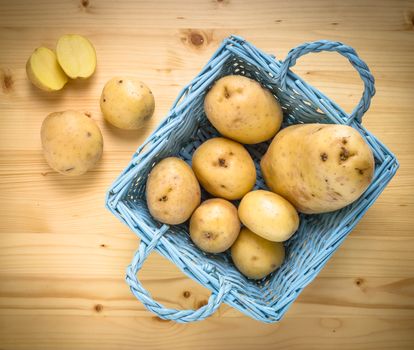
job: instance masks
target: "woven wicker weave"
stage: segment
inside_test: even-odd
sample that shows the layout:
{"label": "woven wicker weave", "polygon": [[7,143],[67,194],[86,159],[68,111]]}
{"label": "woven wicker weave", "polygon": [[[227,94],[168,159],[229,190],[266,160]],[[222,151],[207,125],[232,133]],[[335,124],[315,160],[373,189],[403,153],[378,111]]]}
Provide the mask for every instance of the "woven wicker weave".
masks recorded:
{"label": "woven wicker weave", "polygon": [[[214,313],[223,302],[228,304],[255,319],[265,322],[274,322],[279,320],[304,287],[312,281],[331,256],[379,195],[396,172],[398,163],[394,155],[360,124],[362,116],[369,106],[371,97],[375,94],[374,80],[368,68],[352,48],[338,42],[320,41],[303,44],[290,51],[284,63],[262,52],[241,38],[233,36],[225,40],[198,76],[182,90],[165,119],[134,155],[129,165],[112,185],[107,195],[107,206],[117,217],[128,225],[141,239],[140,246],[127,270],[126,280],[135,296],[150,310],[162,318],[182,322],[190,322],[203,319]],[[376,167],[373,182],[362,196],[354,203],[338,211],[317,215],[302,215],[299,231],[286,244],[286,259],[280,269],[262,280],[254,281],[247,279],[234,267],[228,253],[215,255],[204,253],[194,246],[189,237],[187,224],[176,226],[161,225],[149,215],[145,200],[145,186],[148,173],[158,161],[168,156],[177,155],[190,163],[193,150],[205,140],[219,134],[206,119],[203,108],[204,96],[215,80],[230,74],[239,74],[253,78],[272,91],[282,106],[284,113],[284,126],[296,123],[318,122],[350,125],[360,132],[374,152]],[[349,116],[332,101],[288,69],[294,65],[297,58],[308,52],[335,51],[348,58],[360,75],[364,83],[364,91],[361,101]],[[212,291],[212,295],[206,305],[197,310],[182,310],[168,309],[154,300],[137,278],[137,273],[152,250],[156,250],[175,264],[187,275]],[[246,147],[255,161],[258,176],[255,188],[266,188],[261,175],[259,160],[266,150],[268,143]]]}

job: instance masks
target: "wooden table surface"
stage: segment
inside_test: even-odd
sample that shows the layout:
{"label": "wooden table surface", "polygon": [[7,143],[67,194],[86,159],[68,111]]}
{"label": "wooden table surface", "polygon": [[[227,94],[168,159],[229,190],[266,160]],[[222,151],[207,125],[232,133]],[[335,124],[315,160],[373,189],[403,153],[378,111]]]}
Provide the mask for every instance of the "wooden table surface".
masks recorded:
{"label": "wooden table surface", "polygon": [[[362,349],[414,349],[414,1],[359,0],[345,1],[206,0],[156,1],[40,0],[0,0],[0,349]],[[376,79],[377,94],[364,120],[365,126],[394,151],[402,165],[397,175],[317,278],[300,296],[279,324],[258,323],[225,305],[207,321],[184,325],[160,320],[135,300],[124,281],[124,271],[139,243],[134,234],[104,208],[105,191],[128,162],[133,153],[164,116],[181,88],[197,74],[224,38],[233,33],[243,36],[258,47],[283,59],[290,48],[306,41],[322,39],[338,40],[354,47],[370,67]],[[99,125],[104,135],[104,155],[98,167],[82,177],[70,178],[52,172],[42,156],[39,133],[42,120],[48,113],[67,109],[86,110]],[[43,44],[53,49],[59,35],[78,32],[90,38],[97,50],[98,66],[96,74],[88,81],[71,81],[61,92],[47,93],[34,88],[26,78],[25,63],[32,51]],[[115,129],[104,123],[99,108],[100,92],[105,82],[114,75],[131,75],[139,77],[151,87],[156,98],[155,115],[145,129],[139,132],[128,132]],[[349,111],[358,103],[363,84],[346,59],[338,55],[322,53],[301,58],[294,70]],[[208,298],[210,292],[183,275],[178,269],[160,256],[153,254],[140,274],[144,284],[160,302],[175,308],[196,308]]]}

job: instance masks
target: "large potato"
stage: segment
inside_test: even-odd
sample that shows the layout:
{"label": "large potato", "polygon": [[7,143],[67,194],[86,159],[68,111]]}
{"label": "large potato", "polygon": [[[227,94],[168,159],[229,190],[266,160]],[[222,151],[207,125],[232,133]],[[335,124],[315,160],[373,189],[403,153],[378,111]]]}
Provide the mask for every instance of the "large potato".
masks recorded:
{"label": "large potato", "polygon": [[55,170],[65,175],[81,175],[94,167],[101,157],[103,150],[103,138],[100,130],[94,121],[83,113],[69,110],[70,111],[58,112],[49,114],[43,122],[41,129],[41,139],[44,155],[49,165]]}
{"label": "large potato", "polygon": [[122,129],[138,129],[142,127],[145,121],[151,117],[154,111],[155,107],[154,97],[150,89],[142,82],[136,78],[130,77],[115,77],[108,81],[104,87],[101,95],[100,104],[101,110],[106,120],[113,125]]}
{"label": "large potato", "polygon": [[173,225],[182,223],[189,219],[196,207],[200,204],[201,196],[199,184],[190,166],[181,159],[174,157],[170,157],[162,160],[153,168],[148,177],[146,188],[146,194],[147,204],[151,215],[160,222]]}
{"label": "large potato", "polygon": [[265,89],[256,81],[239,75],[229,75],[218,80],[207,94],[205,98],[204,105],[206,116],[216,129],[224,136],[245,144],[253,144],[265,141],[273,137],[279,129],[283,118],[281,107],[275,98],[269,90]]}
{"label": "large potato", "polygon": [[241,224],[240,223],[236,207],[232,203],[220,198],[213,198],[202,203],[194,212],[190,220],[190,236],[195,245],[206,252],[213,253],[220,253],[230,248],[236,239],[240,231]]}
{"label": "large potato", "polygon": [[202,186],[210,193],[215,196],[231,200],[239,199],[253,188],[256,178],[256,172],[254,162],[245,148],[240,144],[234,141],[223,138],[213,138],[208,140],[198,147],[193,155],[192,162],[192,166],[195,173]]}
{"label": "large potato", "polygon": [[284,198],[272,192],[260,190],[250,192],[244,196],[240,203],[238,210],[239,216],[242,223],[256,234],[268,240],[278,242],[282,242],[290,238],[296,231],[299,225],[299,217],[295,208]]}
{"label": "large potato", "polygon": [[247,228],[243,227],[237,239],[231,248],[231,253],[232,259],[235,265],[240,272],[247,277],[253,279],[261,279],[277,269],[283,263],[285,256],[285,252],[283,244],[279,242],[271,242],[257,235]]}
{"label": "large potato", "polygon": [[368,187],[373,177],[375,167],[373,153],[368,145],[357,131],[349,126],[328,124],[306,124],[290,126],[277,134],[261,161],[262,173],[267,184],[271,190],[279,194],[288,200],[301,212],[310,214],[328,212],[339,209],[355,201]]}

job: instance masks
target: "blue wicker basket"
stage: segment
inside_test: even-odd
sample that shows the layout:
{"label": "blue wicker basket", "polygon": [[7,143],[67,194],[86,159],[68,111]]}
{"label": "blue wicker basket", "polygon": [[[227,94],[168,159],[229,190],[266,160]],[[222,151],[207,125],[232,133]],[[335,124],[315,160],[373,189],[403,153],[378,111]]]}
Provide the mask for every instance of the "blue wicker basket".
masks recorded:
{"label": "blue wicker basket", "polygon": [[[281,62],[257,49],[240,37],[232,36],[224,41],[202,71],[182,90],[165,119],[137,151],[128,166],[113,184],[107,194],[106,204],[109,209],[141,238],[140,246],[127,270],[126,279],[133,293],[146,307],[161,318],[181,322],[190,322],[204,319],[214,313],[223,302],[258,320],[269,323],[278,321],[307,284],[311,282],[389,182],[398,168],[396,157],[377,139],[361,126],[361,118],[370,105],[370,101],[375,92],[373,78],[367,66],[357,55],[353,49],[339,42],[321,41],[303,44],[291,50],[285,61]],[[205,117],[203,106],[204,96],[216,79],[229,74],[245,75],[258,81],[265,87],[271,90],[280,103],[284,112],[284,125],[312,122],[346,124],[355,128],[366,140],[374,152],[376,167],[374,178],[366,192],[354,203],[338,211],[317,215],[301,215],[301,222],[298,232],[285,244],[286,260],[276,272],[259,281],[249,280],[239,273],[233,264],[228,253],[216,254],[206,254],[193,245],[189,237],[187,224],[172,226],[160,224],[149,215],[145,199],[145,188],[147,176],[151,169],[159,160],[172,155],[177,155],[189,163],[193,152],[204,140],[219,135]],[[364,83],[364,91],[361,101],[349,116],[332,101],[289,70],[299,57],[307,53],[333,50],[346,57],[358,72]],[[157,251],[175,264],[187,275],[212,291],[207,304],[196,310],[183,310],[169,309],[155,301],[137,278],[137,273],[152,250]],[[267,143],[247,147],[255,162],[258,174],[256,188],[266,188],[261,175],[259,161],[267,147]]]}

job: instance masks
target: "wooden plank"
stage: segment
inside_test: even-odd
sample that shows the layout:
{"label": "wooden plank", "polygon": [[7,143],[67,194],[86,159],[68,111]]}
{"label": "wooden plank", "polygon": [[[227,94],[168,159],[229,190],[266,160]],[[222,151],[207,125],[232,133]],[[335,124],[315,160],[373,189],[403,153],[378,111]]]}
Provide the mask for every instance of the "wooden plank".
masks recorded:
{"label": "wooden plank", "polygon": [[[12,1],[0,0],[0,345],[0,349],[209,349],[412,349],[414,342],[414,241],[413,237],[414,215],[414,121],[412,117],[414,85],[414,0],[287,1],[259,0],[254,2],[241,0],[160,0],[156,2],[128,0]],[[315,280],[305,289],[279,324],[267,325],[255,321],[224,305],[207,321],[184,325],[159,320],[134,298],[124,281],[125,269],[138,245],[139,239],[104,208],[105,191],[130,160],[133,153],[166,114],[179,91],[200,71],[223,39],[233,33],[244,37],[261,49],[283,59],[291,48],[306,41],[329,39],[343,42],[353,47],[368,64],[376,79],[377,92],[363,124],[396,154],[402,166],[397,175]],[[39,135],[42,120],[48,113],[65,109],[77,109],[89,113],[102,130],[105,146],[103,159],[93,171],[79,178],[66,178],[51,171],[42,157]],[[53,48],[59,35],[80,32],[92,39],[98,54],[97,73],[88,81],[71,81],[62,91],[51,94],[39,91],[28,82],[25,71],[26,60],[36,47],[43,45]],[[144,129],[138,132],[127,132],[115,129],[104,122],[99,107],[99,98],[103,85],[112,75],[137,75],[150,86],[156,98],[156,112]],[[297,73],[332,98],[349,113],[358,102],[363,84],[346,59],[328,52],[301,57],[294,68]],[[175,266],[157,254],[152,254],[139,276],[155,298],[170,307],[197,308],[209,298],[209,291],[187,277]],[[200,46],[193,43],[196,35],[203,37]]]}

